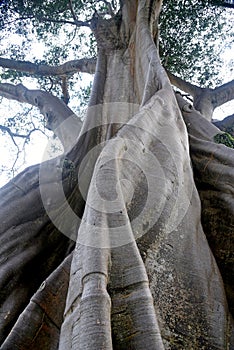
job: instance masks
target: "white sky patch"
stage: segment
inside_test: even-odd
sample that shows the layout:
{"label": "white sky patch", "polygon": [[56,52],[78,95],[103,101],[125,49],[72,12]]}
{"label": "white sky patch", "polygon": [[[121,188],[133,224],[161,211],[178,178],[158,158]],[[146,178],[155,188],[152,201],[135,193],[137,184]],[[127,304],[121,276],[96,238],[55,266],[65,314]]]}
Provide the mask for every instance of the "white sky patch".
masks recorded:
{"label": "white sky patch", "polygon": [[213,114],[213,119],[217,120],[221,120],[228,116],[234,114],[234,101],[230,101],[215,109],[214,113]]}
{"label": "white sky patch", "polygon": [[[44,49],[44,44],[40,42],[32,42],[31,49],[31,50],[37,58],[38,60],[42,60],[43,59]],[[31,58],[31,53],[29,53],[26,57],[26,59],[30,60]]]}

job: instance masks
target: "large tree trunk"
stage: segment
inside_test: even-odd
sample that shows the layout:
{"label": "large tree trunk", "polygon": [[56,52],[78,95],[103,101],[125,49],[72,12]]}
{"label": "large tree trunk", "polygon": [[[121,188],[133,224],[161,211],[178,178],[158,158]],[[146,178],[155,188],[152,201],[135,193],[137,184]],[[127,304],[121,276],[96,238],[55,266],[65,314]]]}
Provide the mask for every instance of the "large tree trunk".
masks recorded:
{"label": "large tree trunk", "polygon": [[[22,183],[15,182],[20,192],[17,196],[20,206],[14,219],[12,210],[17,208],[17,201],[5,205],[2,217],[9,226],[2,231],[3,242],[1,247],[6,268],[6,276],[0,288],[7,287],[1,297],[3,321],[2,349],[25,348],[70,350],[75,349],[230,349],[232,324],[222,278],[202,228],[200,201],[194,182],[190,159],[187,130],[175,96],[166,73],[161,66],[156,45],[157,33],[155,24],[160,10],[160,1],[132,1],[123,1],[121,22],[93,18],[93,31],[96,36],[99,52],[94,84],[88,112],[78,141],[71,140],[69,157],[77,169],[79,188],[73,183],[64,187],[64,191],[77,216],[70,224],[69,208],[60,195],[63,180],[59,178],[45,182],[44,176],[48,174],[48,164],[42,167],[40,180],[32,181],[36,186],[34,201],[32,196],[32,186],[24,188],[26,199],[22,197]],[[69,285],[67,290],[70,257],[62,263],[69,250],[75,227],[80,226],[72,258]],[[201,168],[197,160],[201,136],[194,135],[200,140],[192,143],[193,161],[198,172]],[[212,192],[199,188],[206,207],[210,207]],[[47,288],[40,288],[25,309],[29,298],[39,285],[51,273],[46,283]],[[233,197],[229,199],[228,193],[224,197],[228,214],[233,208]],[[17,304],[15,295],[22,286],[23,300]],[[26,282],[27,268],[33,271],[35,279]],[[227,170],[229,182],[233,178],[231,160]],[[26,246],[18,246],[18,234],[25,238]],[[66,121],[59,131],[64,136],[62,128],[69,129],[69,119],[66,115]],[[26,203],[31,217],[26,216],[21,203]],[[207,179],[198,173],[197,178],[203,184],[207,183]],[[202,218],[213,221],[213,210]],[[9,231],[13,245],[9,255],[8,236]],[[61,280],[61,295],[55,282]],[[214,251],[219,246],[220,240],[216,239]],[[221,224],[216,222],[215,229],[217,233]],[[203,150],[209,151],[207,144],[202,144]],[[13,291],[12,298],[8,298],[10,287]],[[55,303],[55,309],[48,307],[51,302]],[[33,200],[35,204],[36,212],[31,208]],[[225,274],[225,264],[219,263]],[[39,196],[39,184],[42,195],[42,202]],[[63,232],[67,237],[59,234],[57,229]],[[210,140],[211,151],[215,144]],[[29,253],[31,241],[33,254]],[[191,119],[185,123],[197,123]],[[51,195],[55,198],[51,207]],[[225,284],[230,287],[229,278]],[[15,321],[25,307],[23,314]],[[64,310],[64,320],[60,317]],[[51,272],[61,263],[56,271]],[[81,194],[86,201],[85,206]]]}

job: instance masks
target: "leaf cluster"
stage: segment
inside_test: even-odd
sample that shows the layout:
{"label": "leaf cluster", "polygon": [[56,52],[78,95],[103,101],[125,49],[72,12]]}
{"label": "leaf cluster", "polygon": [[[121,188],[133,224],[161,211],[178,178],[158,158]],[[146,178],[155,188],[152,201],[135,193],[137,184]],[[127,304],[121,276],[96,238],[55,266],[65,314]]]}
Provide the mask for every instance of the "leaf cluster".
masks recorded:
{"label": "leaf cluster", "polygon": [[202,86],[211,86],[212,82],[219,83],[216,79],[222,64],[220,54],[231,41],[233,33],[231,22],[228,18],[231,16],[225,8],[218,6],[213,6],[213,2],[209,0],[180,0],[176,1],[170,0],[164,0],[163,7],[160,18],[160,56],[165,67],[172,72],[184,79],[198,84]]}
{"label": "leaf cluster", "polygon": [[[218,84],[217,77],[222,64],[220,54],[231,41],[233,36],[233,30],[227,16],[231,16],[225,8],[219,5],[223,1],[201,0],[164,0],[160,20],[160,55],[163,63],[167,69],[185,79],[194,81],[202,86],[210,86],[212,81]],[[96,54],[96,46],[94,36],[85,29],[76,26],[77,21],[89,22],[95,12],[108,13],[107,1],[61,0],[54,1],[50,0],[3,0],[0,6],[0,28],[2,28],[2,35],[16,34],[22,36],[22,42],[18,44],[13,42],[8,49],[8,56],[13,59],[25,59],[25,52],[29,51],[32,40],[45,43],[45,51],[42,59],[45,64],[62,64],[69,56],[71,60],[82,56],[91,57]],[[118,1],[109,1],[114,11],[118,9]],[[35,51],[34,63],[37,58]],[[7,57],[4,52],[0,54]]]}
{"label": "leaf cluster", "polygon": [[225,132],[226,133],[220,133],[214,136],[214,141],[217,143],[226,145],[227,147],[234,148],[234,139],[229,133]]}

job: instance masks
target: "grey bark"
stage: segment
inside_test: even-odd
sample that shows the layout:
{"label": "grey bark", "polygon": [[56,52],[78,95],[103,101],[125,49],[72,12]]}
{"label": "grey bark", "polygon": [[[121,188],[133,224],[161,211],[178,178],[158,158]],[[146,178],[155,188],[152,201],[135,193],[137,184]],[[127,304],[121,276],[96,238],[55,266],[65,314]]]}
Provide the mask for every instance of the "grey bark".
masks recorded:
{"label": "grey bark", "polygon": [[213,124],[219,128],[221,130],[225,132],[230,133],[233,137],[234,135],[234,114],[227,117],[222,120],[217,120],[213,121]]}
{"label": "grey bark", "polygon": [[196,110],[198,110],[203,116],[207,118],[207,120],[212,120],[213,111],[218,107],[227,102],[232,100],[234,97],[234,80],[222,85],[217,87],[213,89],[209,88],[201,88],[193,84],[189,83],[169,72],[167,72],[171,83],[183,91],[189,93],[193,98],[193,104]]}
{"label": "grey bark", "polygon": [[[133,44],[129,44],[129,61],[128,74],[124,76],[126,68],[120,65],[121,50],[105,57],[105,51],[109,44],[103,41],[100,55],[101,71],[97,66],[97,72],[103,71],[104,88],[94,91],[95,100],[104,103],[127,100],[139,104],[139,112],[133,118],[129,117],[116,136],[118,141],[113,151],[113,145],[107,143],[97,160],[88,192],[88,203],[92,202],[95,185],[108,198],[98,212],[87,204],[78,234],[78,239],[73,261],[64,322],[62,326],[60,338],[60,349],[93,348],[95,343],[107,349],[138,348],[162,349],[171,347],[171,343],[176,348],[228,348],[231,328],[228,308],[222,280],[200,223],[200,201],[194,185],[188,154],[188,146],[185,128],[166,75],[160,65],[155,47],[144,23],[147,16],[147,4],[142,2],[139,6],[136,18],[137,25]],[[155,225],[150,225],[157,211],[155,207],[156,203],[160,208],[161,198],[159,182],[154,184],[158,194],[137,227],[131,221],[131,214],[142,211],[145,204],[134,199],[146,191],[145,178],[141,178],[138,167],[121,166],[125,151],[134,154],[134,150],[127,144],[129,139],[142,145],[136,154],[137,164],[144,164],[145,160],[144,149],[150,149],[156,157],[160,159],[160,164],[166,176],[167,182],[163,195],[168,199]],[[103,291],[106,287],[104,281],[98,293],[95,287],[102,276],[109,280],[108,293],[112,301],[112,345],[108,317],[109,305],[104,314],[101,306],[109,298]],[[112,236],[112,222],[123,227],[124,237],[130,243],[110,248],[119,238]],[[117,186],[119,179],[138,179],[132,184],[134,196],[129,202],[129,191]],[[115,199],[116,189],[120,199],[121,216],[117,213],[108,215],[108,204]],[[89,296],[93,298],[89,305],[94,311],[93,317],[84,311],[87,283],[91,283],[87,276],[94,282],[89,285]],[[105,166],[102,161],[106,154],[112,156],[113,161]],[[144,226],[149,227],[146,235],[138,237],[138,232],[142,232]],[[125,78],[130,86],[134,80],[133,89],[125,89]],[[138,247],[132,241],[134,236],[138,238]],[[106,135],[105,127],[100,137],[105,139]],[[92,229],[92,223],[101,228]],[[166,149],[163,143],[159,140],[166,140]],[[152,311],[152,297],[154,301],[154,311]],[[87,329],[86,338],[82,329]],[[105,177],[105,184],[100,180]],[[106,75],[105,66],[109,68]],[[151,133],[157,129],[156,135]],[[209,313],[210,309],[217,311]],[[108,189],[104,188],[108,182]]]}
{"label": "grey bark", "polygon": [[[194,153],[193,162],[198,181],[214,188],[213,192],[200,188],[203,210],[208,211],[203,218],[213,222],[213,211],[209,210],[213,198],[221,198],[225,204],[226,216],[231,223],[233,206],[233,168],[232,153],[222,146],[217,146],[212,139],[217,129],[199,114],[195,112],[182,99],[177,102],[166,73],[161,66],[155,41],[157,30],[152,37],[152,28],[160,10],[160,2],[142,1],[123,1],[121,26],[113,20],[102,20],[90,23],[99,47],[99,54],[90,105],[85,121],[77,141],[68,154],[79,174],[79,190],[76,182],[69,190],[69,182],[64,190],[69,200],[81,214],[77,239],[72,261],[64,317],[61,321],[61,307],[57,324],[58,332],[47,319],[47,312],[42,320],[43,311],[31,305],[40,295],[40,289],[25,311],[27,317],[39,315],[37,325],[46,324],[51,340],[40,331],[28,343],[39,349],[44,340],[47,347],[52,349],[59,341],[59,349],[160,349],[229,349],[233,347],[231,336],[232,322],[220,270],[225,274],[229,251],[224,245],[224,260],[220,259],[219,270],[201,224],[201,210],[200,201],[194,181],[189,152],[189,139]],[[28,323],[23,313],[15,325],[16,316],[4,336],[4,349],[15,347],[24,342],[24,336],[17,338],[18,330],[26,327]],[[19,225],[24,215],[21,205],[22,192],[29,193],[23,182],[17,181],[16,186],[11,184],[3,190],[6,194],[10,188],[19,200],[12,202],[11,212],[16,211]],[[29,233],[41,237],[47,234],[51,224],[42,206],[43,227],[32,227]],[[55,196],[51,207],[57,216],[65,220],[67,214],[60,197]],[[52,184],[62,180],[49,170],[43,174],[49,177],[40,184],[48,193]],[[4,225],[8,225],[15,247],[18,237],[11,226],[12,220],[3,210]],[[222,229],[223,220],[211,225],[218,233]],[[30,216],[35,223],[31,196],[28,201]],[[210,175],[213,170],[216,175],[224,174],[223,178],[213,181]],[[36,214],[41,204],[36,187]],[[65,256],[70,243],[66,240],[62,251]],[[8,251],[6,239],[2,247],[5,258]],[[218,261],[218,252],[214,250],[221,243],[218,238],[213,249]],[[224,278],[226,289],[230,287],[230,280]],[[9,258],[14,267],[14,250]],[[208,158],[201,156],[201,165],[198,158],[204,151]],[[208,202],[206,195],[202,196],[203,191],[211,196]],[[182,117],[180,109],[182,109],[188,132]],[[214,164],[210,159],[214,151]],[[42,243],[41,250],[36,255],[45,250]],[[5,294],[2,299],[9,301]],[[9,276],[9,263],[6,272]],[[6,308],[3,318],[8,314]],[[27,338],[30,331],[25,330]],[[9,199],[14,198],[9,192]],[[81,193],[86,201],[85,206]]]}
{"label": "grey bark", "polygon": [[51,94],[47,92],[39,90],[30,90],[21,84],[15,86],[11,84],[7,83],[0,83],[0,95],[9,99],[13,99],[24,103],[28,103],[38,108],[45,118],[46,125],[48,129],[52,130],[62,143],[65,153],[69,151],[76,142],[81,129],[82,123],[81,119],[76,115],[73,112],[64,102]]}
{"label": "grey bark", "polygon": [[44,64],[38,64],[30,62],[15,60],[8,59],[0,57],[0,66],[7,69],[18,71],[35,75],[48,76],[61,76],[69,74],[73,74],[78,72],[94,74],[95,70],[96,62],[96,58],[86,58],[69,61],[61,65],[57,66],[51,66]]}
{"label": "grey bark", "polygon": [[19,349],[33,349],[38,348],[46,350],[47,349],[53,350],[58,348],[59,333],[63,317],[63,313],[69,280],[70,266],[72,255],[71,253],[48,278],[44,281],[35,294],[31,298],[30,302],[21,314],[16,323],[6,342],[2,344],[1,349],[8,350],[15,348],[16,344]]}
{"label": "grey bark", "polygon": [[[234,289],[233,282],[234,276],[232,254],[234,248],[233,243],[234,205],[233,169],[234,165],[233,149],[228,147],[223,144],[218,144],[214,142],[214,136],[220,133],[220,129],[210,123],[195,110],[192,108],[186,108],[182,107],[184,119],[188,129],[190,141],[190,151],[194,169],[194,174],[202,205],[202,224],[212,250],[222,274],[231,313],[234,314],[234,302],[233,304]],[[183,106],[188,106],[187,102],[178,96],[179,103]]]}

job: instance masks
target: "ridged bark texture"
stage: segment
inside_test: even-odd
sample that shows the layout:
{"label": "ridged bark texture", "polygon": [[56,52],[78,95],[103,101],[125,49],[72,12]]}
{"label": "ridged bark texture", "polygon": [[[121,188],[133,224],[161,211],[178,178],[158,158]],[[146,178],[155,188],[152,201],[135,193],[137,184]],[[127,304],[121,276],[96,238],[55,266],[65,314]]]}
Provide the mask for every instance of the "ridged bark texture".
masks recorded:
{"label": "ridged bark texture", "polygon": [[[59,299],[47,298],[47,291],[39,290],[16,323],[16,316],[3,336],[3,349],[21,348],[21,344],[33,344],[33,349],[88,350],[98,349],[109,350],[140,349],[161,350],[172,349],[215,350],[232,349],[231,336],[232,323],[221,274],[202,228],[200,200],[195,186],[189,151],[188,133],[180,111],[187,104],[180,100],[178,104],[166,73],[162,67],[158,56],[156,20],[159,14],[161,1],[137,0],[125,0],[123,4],[121,16],[110,20],[93,18],[91,25],[97,41],[99,52],[93,89],[88,112],[78,140],[69,154],[79,172],[78,180],[79,188],[75,186],[66,194],[83,218],[77,221],[78,235],[73,253],[65,309],[62,301],[57,313],[45,307],[51,302],[56,307],[58,299],[65,301],[68,266],[64,275],[62,264],[46,283],[50,291],[51,280],[57,296],[58,289],[54,279],[64,282],[61,288],[62,292]],[[212,152],[216,146],[212,140],[207,141],[203,134],[210,129],[202,122],[198,125],[194,119],[185,119],[190,136],[192,157],[199,184],[209,184],[206,171],[216,171],[217,160],[214,168],[208,160],[204,167],[199,162],[199,149]],[[227,211],[234,207],[228,187],[217,180],[224,191]],[[62,222],[67,213],[62,211],[64,205],[53,202],[53,208]],[[228,154],[227,178],[231,181],[231,155]],[[69,241],[65,240],[61,259],[66,255]],[[48,229],[48,220],[42,207],[43,224]],[[220,153],[215,153],[224,166],[222,156],[224,150],[221,145]],[[213,210],[202,219],[213,221]],[[220,269],[226,273],[226,265],[220,260]],[[207,200],[199,188],[206,211]],[[220,222],[215,221],[215,230],[220,231]],[[33,232],[43,236],[43,232],[33,227]],[[49,191],[50,182],[41,184]],[[81,193],[85,200],[84,213],[82,205]],[[224,278],[227,290],[231,282]],[[35,326],[27,326],[32,318]],[[43,246],[36,255],[46,250]],[[64,307],[63,321],[60,314]],[[19,222],[24,215],[19,213]],[[39,331],[35,333],[35,328],[39,325]],[[19,287],[15,282],[14,291]],[[218,176],[223,170],[218,168]],[[190,123],[196,125],[190,129]]]}

